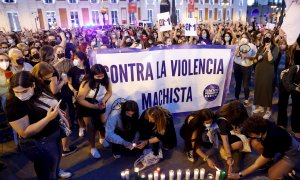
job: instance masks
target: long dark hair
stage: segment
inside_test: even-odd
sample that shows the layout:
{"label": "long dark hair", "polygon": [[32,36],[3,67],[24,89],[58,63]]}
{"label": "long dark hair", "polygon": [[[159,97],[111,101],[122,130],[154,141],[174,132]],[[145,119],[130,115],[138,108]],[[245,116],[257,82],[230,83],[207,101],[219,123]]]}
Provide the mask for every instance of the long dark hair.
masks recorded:
{"label": "long dark hair", "polygon": [[33,96],[30,100],[36,100],[40,97],[41,97],[43,93],[44,93],[50,97],[54,98],[53,94],[51,92],[44,83],[43,83],[32,75],[31,74],[30,72],[26,71],[22,71],[13,75],[10,79],[9,94],[9,98],[15,98],[15,94],[14,93],[13,88],[20,86],[24,88],[27,88],[32,87],[35,85],[34,91],[34,95]]}
{"label": "long dark hair", "polygon": [[214,120],[215,115],[213,111],[211,109],[205,108],[207,109],[198,110],[200,111],[196,112],[198,120],[201,126],[202,125],[205,123],[203,122],[211,119]]}
{"label": "long dark hair", "polygon": [[52,46],[46,45],[44,46],[42,46],[39,51],[41,61],[43,61],[49,63],[53,61],[55,59],[52,59],[52,55],[54,58],[53,54],[54,56],[54,48]]}
{"label": "long dark hair", "polygon": [[[135,101],[131,100],[129,100],[122,104],[121,109],[121,119],[123,126],[124,130],[133,130],[137,128],[137,121],[139,117],[139,110],[138,105]],[[129,117],[126,115],[126,111],[133,111],[134,113],[132,117]]]}
{"label": "long dark hair", "polygon": [[83,85],[84,87],[86,83],[89,83],[89,87],[92,89],[95,89],[96,87],[96,80],[94,78],[95,75],[104,74],[104,78],[101,80],[100,84],[104,86],[107,90],[108,89],[109,83],[109,79],[106,71],[103,65],[99,64],[96,64],[92,66],[88,74],[87,73],[83,79],[84,83]]}
{"label": "long dark hair", "polygon": [[89,61],[86,54],[85,53],[81,51],[77,51],[75,54],[82,62],[83,60],[83,64],[86,72],[87,74],[90,70],[90,66]]}

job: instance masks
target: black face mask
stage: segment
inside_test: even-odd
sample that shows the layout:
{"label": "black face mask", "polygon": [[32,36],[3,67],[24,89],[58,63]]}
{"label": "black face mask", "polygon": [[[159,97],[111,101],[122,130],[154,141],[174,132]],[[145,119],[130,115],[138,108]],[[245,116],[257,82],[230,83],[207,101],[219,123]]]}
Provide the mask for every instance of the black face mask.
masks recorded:
{"label": "black face mask", "polygon": [[31,57],[34,59],[39,59],[40,57],[40,55],[38,54],[33,54]]}
{"label": "black face mask", "polygon": [[125,43],[126,47],[130,47],[132,44],[132,42],[127,42]]}
{"label": "black face mask", "polygon": [[103,82],[103,79],[95,79],[95,82],[99,83]]}
{"label": "black face mask", "polygon": [[51,46],[56,46],[56,41],[50,41],[49,44]]}
{"label": "black face mask", "polygon": [[44,82],[46,85],[50,85],[51,81],[52,80],[44,80]]}
{"label": "black face mask", "polygon": [[57,54],[58,59],[64,58],[65,56],[65,54],[63,53],[59,54]]}
{"label": "black face mask", "polygon": [[25,59],[24,58],[20,58],[16,60],[16,63],[19,65],[23,65],[25,61]]}
{"label": "black face mask", "polygon": [[134,129],[134,123],[135,125],[134,118],[130,117],[126,115],[122,117],[122,122],[124,131],[129,131]]}
{"label": "black face mask", "polygon": [[271,38],[267,37],[265,37],[263,41],[265,45],[265,43],[270,43],[271,42]]}

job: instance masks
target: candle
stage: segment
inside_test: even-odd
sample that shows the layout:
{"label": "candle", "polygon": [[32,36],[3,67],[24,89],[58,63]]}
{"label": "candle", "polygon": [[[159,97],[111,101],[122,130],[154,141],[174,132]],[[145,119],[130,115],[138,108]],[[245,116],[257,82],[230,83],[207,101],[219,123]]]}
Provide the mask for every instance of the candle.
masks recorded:
{"label": "candle", "polygon": [[160,167],[157,167],[156,170],[159,174],[161,170]]}
{"label": "candle", "polygon": [[130,170],[129,169],[125,169],[125,179],[128,180],[129,180]]}
{"label": "candle", "polygon": [[190,179],[190,169],[186,169],[185,174],[185,179],[188,180]]}
{"label": "candle", "polygon": [[201,180],[204,179],[205,175],[205,170],[206,169],[202,168],[200,170],[200,178]]}
{"label": "candle", "polygon": [[142,180],[146,179],[146,176],[143,172],[140,177],[142,178],[140,179],[144,179]]}
{"label": "candle", "polygon": [[158,172],[156,170],[154,173],[154,180],[158,180]]}
{"label": "candle", "polygon": [[217,170],[216,173],[216,175],[215,180],[219,180],[221,172],[222,171]]}
{"label": "candle", "polygon": [[125,179],[125,171],[121,171],[121,178],[124,179]]}
{"label": "candle", "polygon": [[181,169],[178,169],[177,172],[177,180],[181,180],[181,176],[182,172]]}
{"label": "candle", "polygon": [[165,180],[165,174],[162,173],[160,176],[160,178],[161,180]]}
{"label": "candle", "polygon": [[219,179],[224,180],[226,179],[226,172],[224,171],[222,171],[221,176],[222,177]]}
{"label": "candle", "polygon": [[213,174],[210,173],[207,175],[208,179],[213,179],[214,178]]}
{"label": "candle", "polygon": [[199,169],[195,168],[197,169],[194,169],[194,180],[197,180],[199,175]]}
{"label": "candle", "polygon": [[150,172],[150,174],[148,174],[148,180],[153,180],[153,176]]}
{"label": "candle", "polygon": [[170,170],[169,173],[169,180],[174,180],[174,170]]}

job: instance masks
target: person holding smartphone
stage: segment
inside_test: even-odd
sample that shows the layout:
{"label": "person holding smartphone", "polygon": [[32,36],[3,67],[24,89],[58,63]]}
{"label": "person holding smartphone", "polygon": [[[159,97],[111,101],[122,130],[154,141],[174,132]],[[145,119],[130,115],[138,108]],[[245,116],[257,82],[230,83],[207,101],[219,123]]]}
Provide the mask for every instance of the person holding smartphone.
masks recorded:
{"label": "person holding smartphone", "polygon": [[[21,150],[34,164],[34,168],[38,179],[58,179],[60,161],[62,156],[61,149],[59,123],[59,119],[63,119],[66,124],[68,124],[67,120],[61,116],[61,113],[59,109],[59,104],[51,92],[38,80],[27,71],[21,71],[12,76],[10,80],[9,92],[9,96],[6,107],[8,121],[11,126],[19,135],[19,145]],[[51,108],[46,108],[45,104]]]}

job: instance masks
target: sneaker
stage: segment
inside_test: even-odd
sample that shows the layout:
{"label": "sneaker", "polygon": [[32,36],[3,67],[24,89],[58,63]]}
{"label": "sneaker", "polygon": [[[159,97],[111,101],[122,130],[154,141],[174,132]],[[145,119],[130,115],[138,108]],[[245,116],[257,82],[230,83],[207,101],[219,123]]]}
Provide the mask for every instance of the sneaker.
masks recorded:
{"label": "sneaker", "polygon": [[194,162],[195,160],[194,159],[193,150],[189,150],[191,151],[186,152],[187,158],[189,161]]}
{"label": "sneaker", "polygon": [[85,128],[79,128],[79,137],[83,137],[84,135]]}
{"label": "sneaker", "polygon": [[58,174],[59,178],[61,178],[66,179],[71,177],[72,175],[72,173],[64,171],[65,170],[59,169],[59,176]]}
{"label": "sneaker", "polygon": [[264,111],[265,110],[261,107],[258,107],[258,108],[252,111],[252,113],[256,114],[259,113],[263,113]]}
{"label": "sneaker", "polygon": [[113,154],[113,156],[116,160],[117,159],[121,158],[121,155],[119,154]]}
{"label": "sneaker", "polygon": [[243,103],[245,107],[248,107],[250,104],[249,100],[244,100],[244,102]]}
{"label": "sneaker", "polygon": [[104,139],[100,138],[99,141],[100,145],[101,143],[104,148],[108,148],[110,146],[109,142],[108,142]]}
{"label": "sneaker", "polygon": [[272,113],[271,111],[266,111],[265,116],[264,114],[263,119],[269,119],[271,117]]}
{"label": "sneaker", "polygon": [[91,154],[94,158],[98,159],[102,157],[101,156],[99,152],[96,148],[91,148]]}
{"label": "sneaker", "polygon": [[77,146],[70,146],[69,149],[71,150],[67,151],[63,151],[62,154],[63,157],[67,156],[72,154],[78,150]]}

